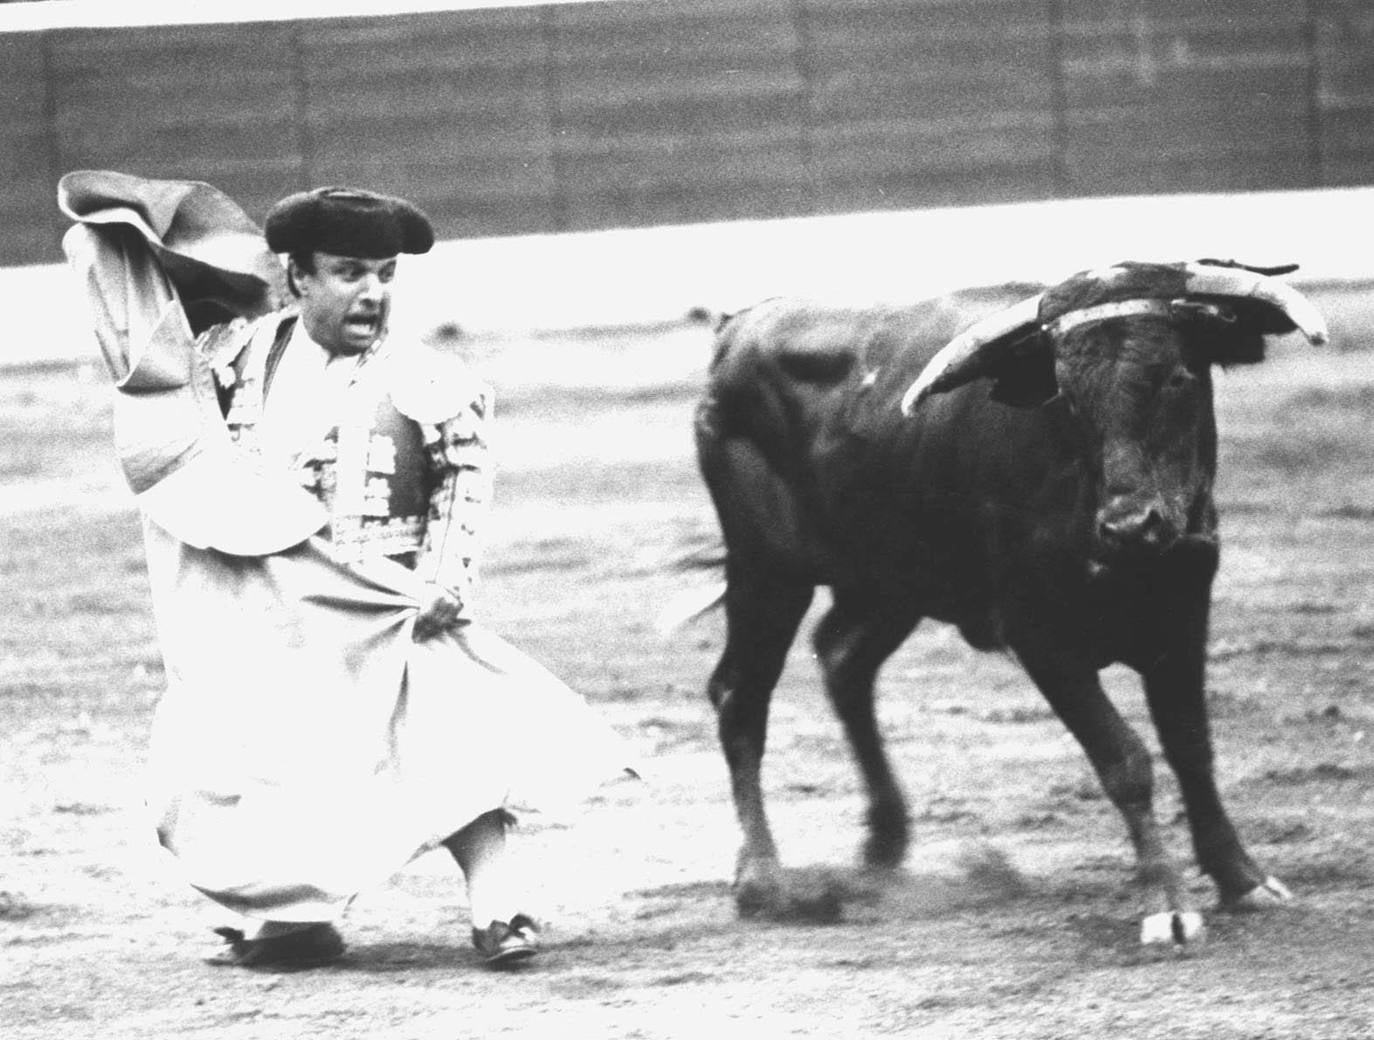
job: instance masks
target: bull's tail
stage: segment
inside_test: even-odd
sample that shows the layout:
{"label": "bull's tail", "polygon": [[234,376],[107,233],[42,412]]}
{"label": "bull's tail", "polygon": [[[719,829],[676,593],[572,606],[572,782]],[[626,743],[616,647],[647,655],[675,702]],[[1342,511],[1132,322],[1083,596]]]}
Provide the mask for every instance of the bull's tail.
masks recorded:
{"label": "bull's tail", "polygon": [[[718,579],[707,586],[695,586],[674,594],[655,616],[654,628],[661,636],[671,635],[707,614],[721,603],[725,596],[726,582]],[[722,571],[726,561],[726,548],[718,537],[711,537],[685,551],[674,561],[673,568],[679,572]]]}
{"label": "bull's tail", "polygon": [[718,607],[726,596],[727,583],[722,580],[708,586],[689,589],[674,595],[656,616],[654,626],[659,635],[666,636],[674,634]]}

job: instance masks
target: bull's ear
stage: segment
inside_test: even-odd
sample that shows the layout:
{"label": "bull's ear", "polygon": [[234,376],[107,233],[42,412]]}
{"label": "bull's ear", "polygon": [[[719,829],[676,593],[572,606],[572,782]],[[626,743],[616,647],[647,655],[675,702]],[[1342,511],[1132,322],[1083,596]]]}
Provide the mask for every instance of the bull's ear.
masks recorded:
{"label": "bull's ear", "polygon": [[1281,309],[1261,300],[1245,299],[1212,300],[1178,299],[1170,302],[1174,320],[1188,329],[1195,354],[1200,360],[1225,367],[1263,362],[1266,355],[1266,335],[1294,332],[1298,325]]}
{"label": "bull's ear", "polygon": [[1237,300],[1213,301],[1182,298],[1170,301],[1170,316],[1175,325],[1187,333],[1191,357],[1201,364],[1218,364],[1224,367],[1239,364],[1251,364],[1263,361],[1265,356],[1265,339],[1257,330],[1255,323],[1242,320],[1241,313],[1242,302]]}
{"label": "bull's ear", "polygon": [[1287,334],[1299,329],[1298,325],[1291,314],[1267,301],[1246,299],[1227,302],[1232,303],[1237,324],[1244,330],[1258,334]]}
{"label": "bull's ear", "polygon": [[1212,364],[1227,367],[1235,365],[1257,364],[1265,360],[1267,345],[1265,334],[1269,332],[1291,332],[1296,327],[1290,322],[1284,322],[1278,328],[1272,323],[1247,318],[1242,309],[1237,315],[1234,324],[1214,330],[1212,334],[1202,338],[1204,356]]}
{"label": "bull's ear", "polygon": [[1001,355],[990,373],[993,383],[990,395],[993,400],[1009,406],[1027,408],[1039,407],[1055,396],[1059,390],[1056,376],[1053,352],[1048,340],[1037,330],[1012,344]]}

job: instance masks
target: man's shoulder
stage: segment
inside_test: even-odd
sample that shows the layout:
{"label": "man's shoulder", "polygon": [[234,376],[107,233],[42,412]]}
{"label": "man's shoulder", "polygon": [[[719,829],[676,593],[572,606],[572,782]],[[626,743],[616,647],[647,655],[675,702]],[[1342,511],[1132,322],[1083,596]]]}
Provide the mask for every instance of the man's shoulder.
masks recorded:
{"label": "man's shoulder", "polygon": [[295,307],[288,307],[254,318],[238,318],[208,327],[197,337],[197,349],[208,361],[212,368],[233,364],[249,345],[257,341],[271,342],[282,323],[295,317],[297,313]]}
{"label": "man's shoulder", "polygon": [[475,411],[481,416],[487,415],[494,392],[465,359],[450,351],[421,342],[411,342],[395,346],[390,352],[390,371],[389,390],[394,406],[409,418],[424,424],[438,424],[450,420],[464,412]]}

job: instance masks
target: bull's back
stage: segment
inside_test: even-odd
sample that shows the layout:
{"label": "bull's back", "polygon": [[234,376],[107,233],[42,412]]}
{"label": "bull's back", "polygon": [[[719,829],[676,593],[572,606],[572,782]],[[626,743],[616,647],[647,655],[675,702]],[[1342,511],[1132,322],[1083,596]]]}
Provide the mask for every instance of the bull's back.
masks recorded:
{"label": "bull's back", "polygon": [[[939,542],[959,540],[958,559],[977,554],[979,545],[967,547],[970,526],[1000,511],[990,500],[1007,489],[990,471],[975,476],[987,492],[967,483],[971,470],[983,467],[1018,469],[987,426],[1022,416],[979,415],[986,386],[933,398],[910,420],[900,415],[900,398],[933,355],[956,334],[986,314],[1026,298],[1027,286],[982,290],[901,307],[842,309],[774,299],[731,318],[720,328],[707,391],[697,414],[698,452],[732,553],[740,550],[808,574],[819,584],[882,580],[924,569],[944,553]],[[980,450],[959,428],[976,440],[991,435],[991,443]]]}
{"label": "bull's back", "polygon": [[979,318],[1019,302],[1037,290],[1037,286],[1020,283],[972,290],[898,306],[838,307],[787,298],[770,299],[729,317],[719,326],[703,410],[722,435],[774,441],[786,426],[793,435],[806,438],[836,414],[852,414],[857,407],[877,411],[896,407],[901,395],[929,361],[952,338]]}

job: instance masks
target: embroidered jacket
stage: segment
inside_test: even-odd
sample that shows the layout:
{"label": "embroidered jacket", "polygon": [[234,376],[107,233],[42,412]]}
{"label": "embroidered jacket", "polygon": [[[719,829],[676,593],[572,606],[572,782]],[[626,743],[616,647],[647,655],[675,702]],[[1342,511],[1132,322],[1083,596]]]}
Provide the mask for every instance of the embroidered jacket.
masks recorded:
{"label": "embroidered jacket", "polygon": [[[330,514],[327,534],[341,563],[354,563],[381,556],[390,557],[455,593],[468,616],[476,588],[479,524],[492,496],[485,428],[491,412],[491,393],[460,360],[419,345],[380,344],[355,361],[343,358],[345,378],[317,379],[299,400],[274,401],[273,393],[302,393],[274,382],[289,351],[319,349],[304,336],[291,337],[298,320],[293,308],[253,322],[238,321],[213,327],[197,343],[211,362],[230,434],[245,449],[281,459]],[[323,410],[318,421],[272,436],[268,421],[282,410]]]}

